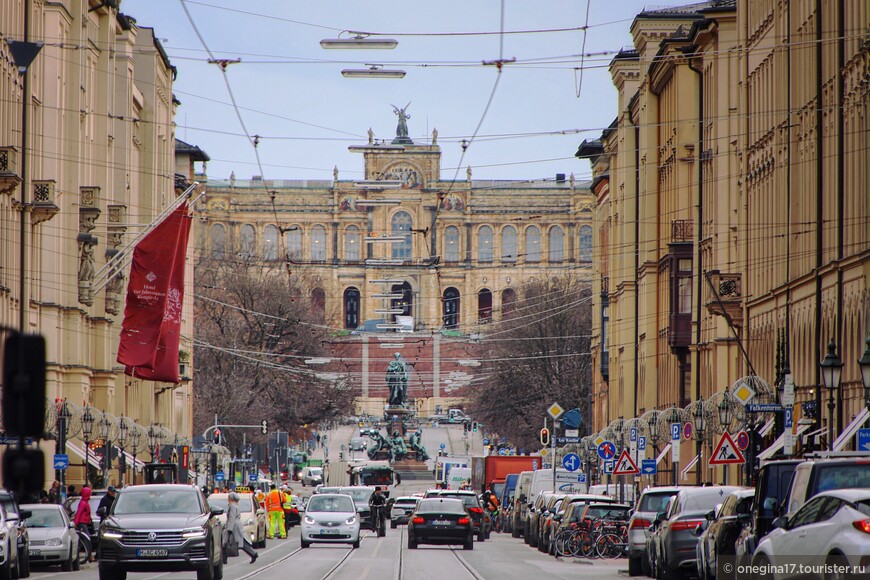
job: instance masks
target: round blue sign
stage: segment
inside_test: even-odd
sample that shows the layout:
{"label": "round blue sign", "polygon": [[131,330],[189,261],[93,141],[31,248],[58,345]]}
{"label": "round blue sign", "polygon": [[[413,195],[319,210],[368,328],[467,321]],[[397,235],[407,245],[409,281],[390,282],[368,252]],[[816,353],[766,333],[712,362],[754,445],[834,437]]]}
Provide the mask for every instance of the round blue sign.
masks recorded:
{"label": "round blue sign", "polygon": [[563,467],[570,472],[576,471],[581,465],[581,461],[578,455],[574,453],[568,453],[563,457],[562,462]]}
{"label": "round blue sign", "polygon": [[603,441],[598,447],[598,454],[601,459],[608,460],[614,459],[616,452],[616,447],[614,443],[610,441]]}
{"label": "round blue sign", "polygon": [[444,449],[446,448],[446,444],[445,443],[441,443],[439,446],[439,448],[443,450]]}
{"label": "round blue sign", "polygon": [[746,450],[749,445],[749,437],[747,431],[742,431],[738,433],[736,439],[736,443],[739,449],[742,451]]}

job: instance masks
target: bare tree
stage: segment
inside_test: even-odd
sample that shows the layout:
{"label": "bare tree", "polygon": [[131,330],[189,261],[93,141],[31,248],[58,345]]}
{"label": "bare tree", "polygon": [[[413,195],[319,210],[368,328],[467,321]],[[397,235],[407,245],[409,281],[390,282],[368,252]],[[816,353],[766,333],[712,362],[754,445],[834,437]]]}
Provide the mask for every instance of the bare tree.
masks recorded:
{"label": "bare tree", "polygon": [[589,418],[591,371],[589,353],[591,326],[591,291],[589,285],[570,277],[561,277],[545,282],[532,282],[522,287],[520,300],[487,335],[483,342],[487,364],[483,369],[490,373],[485,387],[473,390],[469,395],[471,410],[476,418],[487,425],[487,431],[499,433],[520,447],[535,448],[547,408],[556,401],[565,409],[580,408],[584,420]]}
{"label": "bare tree", "polygon": [[[196,367],[196,385],[194,403],[195,432],[200,432],[213,422],[216,413],[222,423],[257,424],[263,419],[284,431],[296,431],[299,426],[348,414],[353,402],[353,395],[339,377],[323,378],[306,366],[304,359],[322,355],[326,335],[320,308],[312,307],[307,281],[298,274],[288,275],[281,265],[250,259],[225,256],[202,259],[197,266],[195,312],[196,321],[194,354]],[[240,441],[229,440],[232,445],[240,445]]]}

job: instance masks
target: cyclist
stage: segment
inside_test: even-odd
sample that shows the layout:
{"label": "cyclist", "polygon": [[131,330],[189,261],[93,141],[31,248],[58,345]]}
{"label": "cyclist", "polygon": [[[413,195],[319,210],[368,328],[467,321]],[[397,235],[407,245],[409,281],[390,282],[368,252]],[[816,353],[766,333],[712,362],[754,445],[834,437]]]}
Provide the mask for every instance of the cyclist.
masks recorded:
{"label": "cyclist", "polygon": [[500,522],[498,521],[499,507],[499,502],[495,494],[487,488],[482,495],[482,501],[484,509],[488,511],[489,515],[490,524],[493,529],[500,527]]}
{"label": "cyclist", "polygon": [[369,500],[369,505],[372,517],[372,529],[380,535],[380,532],[383,525],[384,511],[387,502],[386,497],[383,495],[381,486],[376,486],[374,492]]}

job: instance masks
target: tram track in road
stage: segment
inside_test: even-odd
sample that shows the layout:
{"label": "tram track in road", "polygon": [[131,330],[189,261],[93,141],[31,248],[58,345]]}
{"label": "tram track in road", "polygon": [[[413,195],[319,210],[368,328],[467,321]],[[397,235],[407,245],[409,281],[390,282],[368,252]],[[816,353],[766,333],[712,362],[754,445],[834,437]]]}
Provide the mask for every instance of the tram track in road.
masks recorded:
{"label": "tram track in road", "polygon": [[[240,577],[236,580],[245,580],[257,577],[288,561],[303,552],[303,548],[297,548],[292,552],[265,566]],[[327,580],[335,575],[335,574],[350,557],[357,550],[349,548],[341,558],[325,575],[321,577],[321,580]],[[366,538],[369,534],[363,534],[360,539]]]}
{"label": "tram track in road", "polygon": [[[405,541],[406,528],[403,525],[400,529],[399,540],[399,552],[397,558],[397,565],[393,580],[405,580],[404,559],[405,550],[403,548]],[[484,576],[480,575],[464,558],[462,558],[455,548],[449,547],[450,551],[460,564],[470,575],[473,580],[484,580]]]}

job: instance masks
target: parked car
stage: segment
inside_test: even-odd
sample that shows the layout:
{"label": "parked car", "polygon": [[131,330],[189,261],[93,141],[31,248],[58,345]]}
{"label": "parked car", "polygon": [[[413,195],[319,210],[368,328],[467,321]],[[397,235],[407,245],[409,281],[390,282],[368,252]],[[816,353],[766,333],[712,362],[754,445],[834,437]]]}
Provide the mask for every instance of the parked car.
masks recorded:
{"label": "parked car", "polygon": [[696,547],[697,569],[701,580],[715,579],[717,569],[717,562],[720,556],[734,556],[736,540],[743,528],[749,524],[750,514],[750,508],[756,491],[752,488],[734,492],[725,499],[718,511],[714,512],[708,512],[705,516],[707,522],[697,529],[700,537]]}
{"label": "parked car", "polygon": [[478,541],[483,542],[486,538],[488,515],[481,505],[477,496],[474,492],[465,490],[429,490],[424,494],[424,499],[433,498],[449,498],[462,500],[472,519],[472,529]]}
{"label": "parked car", "polygon": [[792,516],[810,499],[820,492],[838,489],[855,488],[870,488],[870,456],[831,459],[823,458],[802,462],[796,466],[785,502],[785,509],[780,511],[780,515]]}
{"label": "parked car", "polygon": [[198,580],[207,580],[223,577],[222,548],[222,525],[217,517],[224,512],[219,508],[210,507],[200,490],[194,486],[178,484],[147,484],[125,487],[119,491],[109,513],[100,514],[103,518],[99,528],[100,543],[99,576],[101,580],[107,580],[126,577],[127,572],[149,572],[196,571]]}
{"label": "parked car", "polygon": [[[258,506],[252,493],[239,493],[240,500],[239,505],[240,519],[245,533],[248,539],[255,548],[262,548],[266,547],[267,529],[267,519],[265,510]],[[209,507],[222,509],[223,513],[217,516],[222,525],[226,526],[226,511],[228,507],[228,493],[212,493],[207,499]]]}
{"label": "parked car", "polygon": [[29,516],[29,512],[22,511],[16,498],[12,492],[5,490],[0,490],[0,503],[6,511],[6,518],[15,524],[17,542],[16,544],[17,550],[18,572],[20,578],[25,578],[30,576],[30,564],[29,553],[30,545],[29,534],[26,521]]}
{"label": "parked car", "polygon": [[557,495],[554,491],[541,491],[538,495],[533,504],[528,510],[528,514],[526,518],[526,533],[525,542],[532,547],[537,547],[540,539],[539,534],[540,530],[539,525],[541,514],[545,511],[550,500]]}
{"label": "parked car", "polygon": [[735,543],[735,554],[738,562],[744,565],[749,564],[758,542],[772,530],[772,522],[776,517],[787,496],[793,474],[796,466],[803,461],[799,459],[766,461],[758,471],[754,498],[751,505],[749,520],[749,524],[741,529],[740,533]]}
{"label": "parked car", "polygon": [[407,531],[408,537],[408,549],[416,549],[420,543],[438,544],[461,544],[465,550],[472,550],[474,546],[474,533],[471,516],[462,500],[446,497],[431,497],[420,501],[410,518]]}
{"label": "parked car", "polygon": [[854,567],[870,566],[870,489],[841,489],[823,492],[813,497],[797,510],[794,515],[774,519],[774,529],[760,542],[752,560],[753,565],[765,566],[772,565],[778,571],[777,580],[792,578],[797,569],[791,565],[797,557],[801,557],[800,562],[810,565],[835,564]]}
{"label": "parked car", "polygon": [[538,537],[539,539],[537,547],[540,552],[550,552],[550,541],[551,533],[553,528],[552,523],[554,517],[561,513],[560,508],[567,494],[558,493],[552,496],[545,507],[544,511],[540,515],[538,519]]}
{"label": "parked car", "polygon": [[667,514],[658,514],[654,523],[658,523],[658,528],[651,538],[655,544],[655,567],[653,571],[658,573],[666,580],[682,576],[684,572],[696,570],[695,548],[699,538],[694,530],[705,522],[705,514],[723,502],[729,494],[745,488],[733,486],[688,487],[683,489],[669,501]]}
{"label": "parked car", "polygon": [[78,549],[79,538],[71,519],[63,507],[55,504],[27,504],[21,506],[23,510],[29,510],[31,514],[27,521],[30,539],[29,558],[32,564],[60,565],[62,571],[79,570]]}
{"label": "parked car", "polygon": [[411,514],[418,505],[420,498],[407,496],[409,497],[396,497],[390,509],[391,528],[395,529],[399,525],[408,523]]}
{"label": "parked car", "polygon": [[303,487],[307,485],[316,486],[323,483],[323,467],[304,467],[300,473],[300,480]]}
{"label": "parked car", "polygon": [[20,577],[20,565],[19,552],[17,548],[18,528],[18,520],[9,518],[4,505],[0,504],[0,575],[4,578]]}
{"label": "parked car", "polygon": [[647,559],[646,548],[647,539],[650,533],[649,529],[659,512],[664,512],[668,500],[679,492],[683,488],[677,487],[649,487],[642,492],[636,507],[629,521],[628,546],[628,568],[629,576],[651,575],[649,564]]}
{"label": "parked car", "polygon": [[301,525],[301,548],[308,548],[313,543],[350,543],[354,549],[359,548],[360,540],[361,519],[354,501],[349,495],[342,494],[318,494],[310,498]]}

